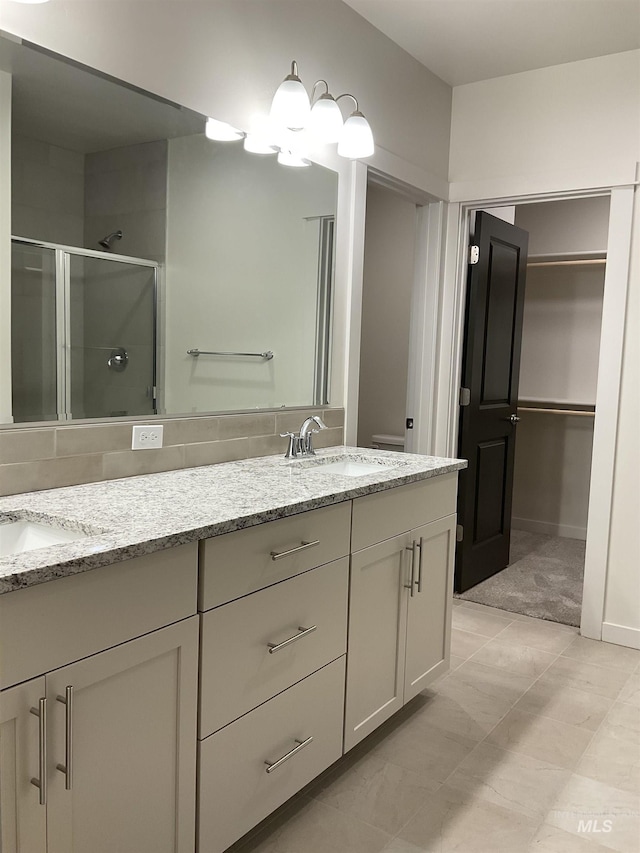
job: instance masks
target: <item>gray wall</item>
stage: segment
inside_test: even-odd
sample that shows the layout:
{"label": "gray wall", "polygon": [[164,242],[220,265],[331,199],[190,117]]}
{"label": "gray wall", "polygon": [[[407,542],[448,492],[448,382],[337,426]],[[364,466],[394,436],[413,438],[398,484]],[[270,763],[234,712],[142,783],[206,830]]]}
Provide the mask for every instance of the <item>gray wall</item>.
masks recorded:
{"label": "gray wall", "polygon": [[379,433],[404,436],[406,411],[411,297],[413,283],[416,221],[416,205],[388,189],[369,185],[367,192],[361,350],[360,357],[360,390],[358,420],[358,445],[371,446],[371,436]]}

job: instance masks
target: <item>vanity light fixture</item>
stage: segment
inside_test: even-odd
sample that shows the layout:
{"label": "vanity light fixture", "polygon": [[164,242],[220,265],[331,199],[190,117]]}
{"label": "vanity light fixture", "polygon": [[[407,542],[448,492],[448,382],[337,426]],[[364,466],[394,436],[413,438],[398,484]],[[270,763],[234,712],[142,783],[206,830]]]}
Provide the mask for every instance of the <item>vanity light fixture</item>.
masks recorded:
{"label": "vanity light fixture", "polygon": [[272,102],[270,116],[274,124],[293,130],[302,130],[307,124],[311,108],[310,99],[298,75],[298,69],[296,61],[291,62],[291,71],[277,89]]}
{"label": "vanity light fixture", "polygon": [[311,111],[308,126],[309,133],[321,143],[329,144],[338,142],[344,123],[340,108],[336,101],[330,93],[327,81],[319,80],[314,84],[312,98],[315,94],[316,87],[322,84],[326,87],[326,92],[318,97],[314,102]]}
{"label": "vanity light fixture", "polygon": [[[354,95],[346,93],[334,98],[330,93],[328,83],[324,80],[319,80],[313,85],[311,101],[299,77],[297,63],[293,61],[291,67],[291,72],[279,86],[274,96],[270,116],[274,126],[296,132],[307,130],[310,143],[317,142],[323,144],[338,143],[337,154],[350,159],[358,159],[371,156],[374,152],[374,141],[370,125],[359,108],[358,102]],[[355,109],[344,122],[339,103],[342,98],[351,98],[355,104]],[[316,90],[318,86],[324,86],[325,92],[316,98]]]}
{"label": "vanity light fixture", "polygon": [[256,133],[248,133],[244,140],[243,147],[248,152],[258,154],[274,154],[278,150],[276,146],[270,143],[268,139]]}
{"label": "vanity light fixture", "polygon": [[243,139],[245,137],[245,133],[239,130],[228,123],[211,118],[206,119],[205,134],[208,139],[219,141],[231,141]]}
{"label": "vanity light fixture", "polygon": [[311,161],[292,151],[285,149],[281,149],[278,154],[277,158],[277,162],[282,165],[298,168],[303,168],[311,165]]}
{"label": "vanity light fixture", "polygon": [[350,115],[345,122],[338,142],[337,153],[345,158],[358,159],[371,156],[374,152],[374,141],[370,125],[364,115],[359,111],[358,102],[353,95],[346,93],[339,96],[336,101],[346,97],[350,98],[354,101],[356,109]]}
{"label": "vanity light fixture", "polygon": [[260,114],[254,116],[250,122],[250,128],[244,140],[244,149],[250,153],[261,154],[274,154],[279,150],[280,146],[274,136],[271,122],[267,116]]}

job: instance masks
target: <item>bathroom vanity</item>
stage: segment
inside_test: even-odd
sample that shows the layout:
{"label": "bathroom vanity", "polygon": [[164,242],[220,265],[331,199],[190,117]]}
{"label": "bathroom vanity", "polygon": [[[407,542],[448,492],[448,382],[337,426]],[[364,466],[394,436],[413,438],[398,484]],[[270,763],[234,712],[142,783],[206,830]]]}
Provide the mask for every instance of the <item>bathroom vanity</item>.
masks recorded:
{"label": "bathroom vanity", "polygon": [[334,762],[448,667],[457,474],[461,461],[333,447],[310,460],[257,459],[0,499],[0,514],[52,521],[90,533],[74,541],[0,558],[0,780],[3,851],[130,853],[220,853]]}

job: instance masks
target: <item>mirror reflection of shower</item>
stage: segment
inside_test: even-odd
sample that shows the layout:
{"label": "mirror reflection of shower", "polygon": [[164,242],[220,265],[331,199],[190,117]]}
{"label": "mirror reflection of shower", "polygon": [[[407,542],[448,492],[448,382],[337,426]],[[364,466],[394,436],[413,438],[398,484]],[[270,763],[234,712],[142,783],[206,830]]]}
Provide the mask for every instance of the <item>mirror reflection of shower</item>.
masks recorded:
{"label": "mirror reflection of shower", "polygon": [[123,234],[122,230],[117,230],[112,232],[104,238],[98,242],[101,247],[106,251],[111,251],[112,247],[112,243],[123,238]]}

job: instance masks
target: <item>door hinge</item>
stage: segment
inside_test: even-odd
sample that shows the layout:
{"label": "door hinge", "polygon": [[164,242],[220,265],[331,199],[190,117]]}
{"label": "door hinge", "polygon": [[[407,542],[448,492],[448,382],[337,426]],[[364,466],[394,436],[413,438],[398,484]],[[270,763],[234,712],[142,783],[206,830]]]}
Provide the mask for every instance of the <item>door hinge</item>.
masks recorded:
{"label": "door hinge", "polygon": [[456,540],[457,542],[461,542],[463,541],[464,531],[463,525],[458,524],[456,527]]}
{"label": "door hinge", "polygon": [[470,405],[470,389],[465,387],[461,387],[459,397],[459,406],[466,406]]}
{"label": "door hinge", "polygon": [[474,265],[478,263],[480,258],[479,247],[478,245],[469,245],[469,258],[468,262],[470,265]]}

